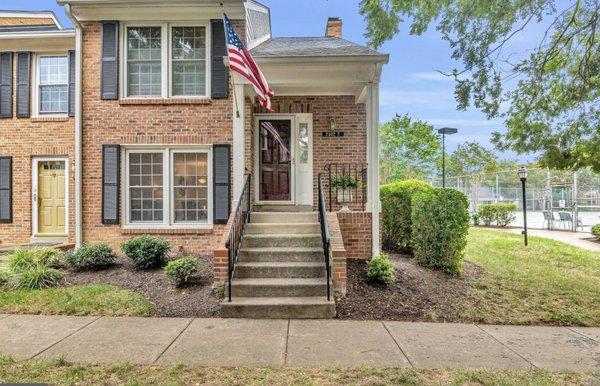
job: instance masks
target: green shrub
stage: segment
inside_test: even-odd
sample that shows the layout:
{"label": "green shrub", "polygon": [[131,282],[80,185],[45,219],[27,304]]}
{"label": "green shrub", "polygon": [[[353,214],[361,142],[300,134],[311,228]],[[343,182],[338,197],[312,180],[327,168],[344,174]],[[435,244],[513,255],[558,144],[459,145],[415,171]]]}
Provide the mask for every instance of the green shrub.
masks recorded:
{"label": "green shrub", "polygon": [[505,227],[515,220],[518,208],[515,203],[497,203],[495,204],[484,204],[479,206],[478,213],[480,217],[486,226],[490,226],[494,222],[499,226]]}
{"label": "green shrub", "polygon": [[412,223],[413,223],[412,244],[414,256],[418,263],[430,268],[442,270],[450,274],[455,274],[461,272],[461,262],[467,242],[466,238],[469,226],[468,200],[464,194],[454,189],[436,189],[418,195],[413,200]]}
{"label": "green shrub", "polygon": [[56,250],[49,248],[37,248],[28,250],[22,249],[18,250],[9,255],[6,269],[2,274],[2,280],[9,289],[38,289],[52,287],[58,285],[62,276],[61,272],[52,267],[58,264],[60,253]]}
{"label": "green shrub", "polygon": [[407,180],[381,186],[382,216],[382,241],[384,249],[389,250],[395,250],[410,251],[411,234],[412,230],[411,224],[412,198],[419,193],[429,191],[433,189],[427,182],[416,180]]}
{"label": "green shrub", "polygon": [[67,255],[66,261],[69,266],[74,269],[80,271],[101,269],[114,265],[116,261],[116,256],[108,244],[94,244],[90,245],[83,245],[78,249],[71,252]]}
{"label": "green shrub", "polygon": [[198,271],[199,264],[197,259],[193,257],[185,257],[170,262],[165,266],[164,270],[165,274],[175,286],[179,286],[186,282],[192,274]]}
{"label": "green shrub", "polygon": [[596,224],[598,225],[594,225],[591,230],[592,234],[593,235],[600,239],[600,224]]}
{"label": "green shrub", "polygon": [[342,189],[357,189],[362,187],[362,182],[353,176],[348,174],[340,174],[331,179],[331,188]]}
{"label": "green shrub", "polygon": [[474,213],[471,217],[472,218],[472,222],[474,226],[479,226],[480,224],[481,219],[479,214],[478,213]]}
{"label": "green shrub", "polygon": [[121,245],[122,250],[137,268],[143,270],[163,267],[166,263],[167,259],[167,254],[170,249],[170,243],[160,238],[144,235],[133,239],[126,242]]}
{"label": "green shrub", "polygon": [[370,260],[367,265],[367,278],[372,281],[381,283],[386,284],[390,284],[394,282],[396,278],[396,273],[395,266],[389,258],[385,253],[379,253]]}

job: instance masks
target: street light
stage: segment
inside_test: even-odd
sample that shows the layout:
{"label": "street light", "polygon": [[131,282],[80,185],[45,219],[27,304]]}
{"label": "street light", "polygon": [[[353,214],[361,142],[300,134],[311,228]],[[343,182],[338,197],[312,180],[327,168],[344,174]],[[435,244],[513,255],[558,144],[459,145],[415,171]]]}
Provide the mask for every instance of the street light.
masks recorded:
{"label": "street light", "polygon": [[524,243],[526,247],[528,245],[527,224],[526,191],[526,182],[528,175],[527,169],[522,165],[518,172],[519,177],[522,183],[523,206],[524,229],[522,234],[524,235]]}
{"label": "street light", "polygon": [[442,134],[443,144],[443,164],[442,183],[444,189],[446,187],[445,174],[445,136],[448,135],[456,134],[459,130],[455,128],[446,127],[438,130],[438,134]]}

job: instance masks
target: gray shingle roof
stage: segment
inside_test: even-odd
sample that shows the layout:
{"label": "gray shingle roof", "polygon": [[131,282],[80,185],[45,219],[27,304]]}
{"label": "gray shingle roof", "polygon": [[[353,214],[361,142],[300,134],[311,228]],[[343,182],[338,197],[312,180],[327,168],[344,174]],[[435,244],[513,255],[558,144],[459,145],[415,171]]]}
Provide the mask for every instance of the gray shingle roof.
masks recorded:
{"label": "gray shingle roof", "polygon": [[331,37],[284,37],[282,38],[272,38],[253,48],[250,52],[256,57],[277,57],[330,56],[381,56],[382,54],[370,48],[353,43],[344,39]]}

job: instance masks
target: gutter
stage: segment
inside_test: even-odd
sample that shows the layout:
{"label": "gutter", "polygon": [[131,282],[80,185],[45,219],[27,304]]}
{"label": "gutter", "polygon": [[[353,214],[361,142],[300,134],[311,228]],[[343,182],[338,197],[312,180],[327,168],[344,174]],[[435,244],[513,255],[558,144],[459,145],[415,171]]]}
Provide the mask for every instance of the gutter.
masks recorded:
{"label": "gutter", "polygon": [[83,38],[83,30],[81,24],[73,13],[70,4],[65,4],[65,8],[67,15],[76,27],[76,34],[75,57],[76,68],[75,75],[76,79],[75,84],[75,248],[79,248],[82,244],[82,60]]}
{"label": "gutter", "polygon": [[255,60],[259,63],[279,64],[302,63],[333,63],[331,62],[340,63],[378,63],[387,64],[389,61],[389,54],[379,54],[377,55],[340,55],[336,56],[332,55],[325,55],[317,56],[319,55],[307,56],[298,55],[282,56],[260,56],[254,55]]}
{"label": "gutter", "polygon": [[0,39],[4,40],[13,39],[35,39],[58,38],[70,38],[76,36],[76,30],[65,29],[64,30],[44,31],[38,31],[34,32],[30,31],[22,32],[4,32],[0,33]]}

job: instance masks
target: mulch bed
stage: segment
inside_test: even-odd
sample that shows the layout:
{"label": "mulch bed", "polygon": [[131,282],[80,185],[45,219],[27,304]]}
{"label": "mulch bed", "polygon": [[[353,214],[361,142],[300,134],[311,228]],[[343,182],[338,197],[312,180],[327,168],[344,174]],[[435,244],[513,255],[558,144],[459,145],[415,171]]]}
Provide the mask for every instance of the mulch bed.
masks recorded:
{"label": "mulch bed", "polygon": [[70,270],[66,271],[66,282],[71,285],[102,284],[108,284],[120,286],[140,294],[155,305],[155,316],[166,317],[198,317],[202,318],[219,317],[220,299],[212,293],[213,273],[211,255],[199,258],[200,267],[197,274],[191,278],[189,284],[179,288],[175,288],[166,277],[162,269],[147,271],[136,270],[130,263],[123,258],[119,259],[115,267],[105,270],[86,272],[75,272]]}
{"label": "mulch bed", "polygon": [[391,254],[390,258],[396,266],[397,279],[393,284],[386,286],[369,282],[366,278],[366,261],[353,259],[347,260],[348,270],[347,297],[337,300],[337,314],[339,319],[372,320],[417,321],[455,322],[459,321],[458,308],[460,301],[465,298],[469,281],[482,275],[484,271],[479,266],[463,261],[463,273],[459,276],[451,276],[419,266],[409,256],[398,254]]}

